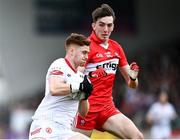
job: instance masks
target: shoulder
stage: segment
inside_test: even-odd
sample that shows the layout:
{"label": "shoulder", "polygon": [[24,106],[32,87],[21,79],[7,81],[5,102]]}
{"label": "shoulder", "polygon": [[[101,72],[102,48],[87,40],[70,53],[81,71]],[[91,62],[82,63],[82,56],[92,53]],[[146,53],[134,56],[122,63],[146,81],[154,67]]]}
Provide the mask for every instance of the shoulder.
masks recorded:
{"label": "shoulder", "polygon": [[56,69],[63,68],[65,66],[65,62],[64,58],[61,58],[54,60],[51,64],[49,68],[52,69]]}
{"label": "shoulder", "polygon": [[51,64],[48,70],[48,74],[53,75],[62,75],[65,71],[67,69],[65,63],[64,64],[64,59],[63,58],[59,58],[59,59],[54,60]]}
{"label": "shoulder", "polygon": [[160,104],[157,102],[156,102],[152,104],[151,109],[155,109],[159,108]]}
{"label": "shoulder", "polygon": [[174,106],[170,103],[166,104],[170,107],[168,108],[174,109]]}
{"label": "shoulder", "polygon": [[114,40],[110,39],[109,38],[109,43],[113,48],[121,53],[124,53],[124,51],[121,45],[121,44]]}
{"label": "shoulder", "polygon": [[59,58],[55,60],[54,59],[53,63],[60,63],[65,61],[65,59],[63,58]]}
{"label": "shoulder", "polygon": [[122,48],[122,46],[120,45],[121,44],[116,41],[111,39],[109,39],[109,43],[114,46],[117,47]]}
{"label": "shoulder", "polygon": [[54,60],[51,65],[61,65],[65,62],[64,58],[61,58]]}

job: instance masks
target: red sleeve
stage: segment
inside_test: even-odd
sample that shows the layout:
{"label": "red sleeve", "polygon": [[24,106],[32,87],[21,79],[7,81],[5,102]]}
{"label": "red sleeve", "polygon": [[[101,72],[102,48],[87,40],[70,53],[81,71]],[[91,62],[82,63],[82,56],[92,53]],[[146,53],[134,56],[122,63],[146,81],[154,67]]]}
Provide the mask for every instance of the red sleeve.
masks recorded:
{"label": "red sleeve", "polygon": [[128,65],[127,59],[125,54],[121,46],[119,44],[119,52],[120,56],[119,63],[119,67],[124,67],[122,66]]}

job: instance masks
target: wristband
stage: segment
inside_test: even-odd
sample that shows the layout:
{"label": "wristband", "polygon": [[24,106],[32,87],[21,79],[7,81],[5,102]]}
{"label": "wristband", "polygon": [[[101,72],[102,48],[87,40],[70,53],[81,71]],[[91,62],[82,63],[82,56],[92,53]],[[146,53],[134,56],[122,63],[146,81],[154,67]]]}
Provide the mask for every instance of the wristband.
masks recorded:
{"label": "wristband", "polygon": [[136,81],[137,78],[134,79],[130,76],[129,76],[132,81]]}

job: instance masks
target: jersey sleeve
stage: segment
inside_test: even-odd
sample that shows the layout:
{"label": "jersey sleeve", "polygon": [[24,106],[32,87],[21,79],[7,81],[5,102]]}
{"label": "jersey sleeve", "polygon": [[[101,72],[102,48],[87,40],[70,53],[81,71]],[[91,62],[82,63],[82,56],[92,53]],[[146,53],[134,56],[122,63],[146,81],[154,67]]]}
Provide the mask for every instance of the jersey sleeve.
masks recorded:
{"label": "jersey sleeve", "polygon": [[62,64],[64,64],[59,62],[60,61],[54,61],[51,65],[49,69],[49,76],[56,76],[63,77],[64,73],[63,66]]}
{"label": "jersey sleeve", "polygon": [[155,112],[155,105],[152,105],[149,110],[148,113],[148,115],[153,116],[154,116]]}
{"label": "jersey sleeve", "polygon": [[170,116],[171,120],[172,119],[176,117],[176,111],[173,105],[171,103],[170,105],[170,113],[171,111]]}
{"label": "jersey sleeve", "polygon": [[124,51],[120,45],[119,46],[119,56],[120,54],[119,63],[119,67],[124,67],[122,66],[128,65],[127,59],[125,54]]}

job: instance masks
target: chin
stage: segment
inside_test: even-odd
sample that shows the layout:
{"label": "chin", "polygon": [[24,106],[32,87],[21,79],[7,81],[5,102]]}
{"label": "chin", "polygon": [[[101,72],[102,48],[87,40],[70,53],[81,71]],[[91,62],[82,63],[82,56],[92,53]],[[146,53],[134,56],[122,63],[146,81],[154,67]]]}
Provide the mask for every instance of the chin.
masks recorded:
{"label": "chin", "polygon": [[103,37],[101,40],[105,42],[110,38],[107,37]]}
{"label": "chin", "polygon": [[80,64],[81,67],[84,67],[85,65],[85,63]]}

